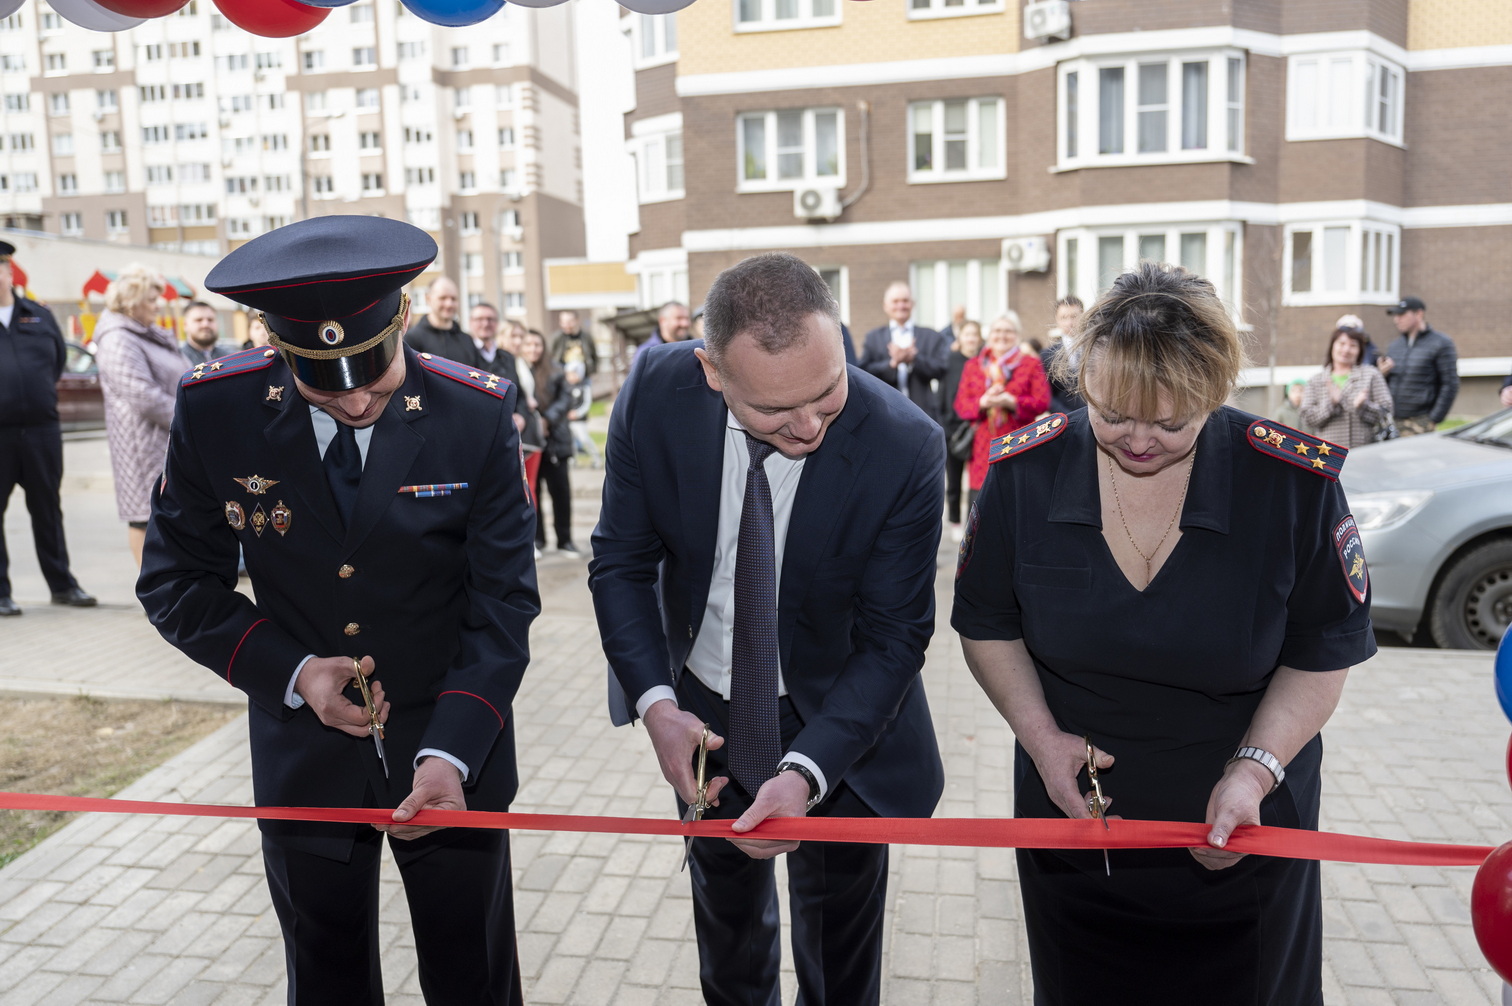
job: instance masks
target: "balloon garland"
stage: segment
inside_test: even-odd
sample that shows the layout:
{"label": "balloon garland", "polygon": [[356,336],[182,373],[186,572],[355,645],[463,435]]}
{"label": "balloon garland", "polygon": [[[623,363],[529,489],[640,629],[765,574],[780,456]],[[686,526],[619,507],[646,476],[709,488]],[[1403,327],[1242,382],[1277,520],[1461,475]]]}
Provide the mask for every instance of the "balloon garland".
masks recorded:
{"label": "balloon garland", "polygon": [[[1470,908],[1473,928],[1478,943],[1489,964],[1504,981],[1512,985],[1512,842],[1508,842],[1491,853],[1479,868],[1473,883]],[[1504,713],[1512,720],[1512,631],[1505,633],[1497,649],[1494,667],[1495,695]],[[1512,783],[1512,742],[1509,742],[1506,760],[1509,783]]]}

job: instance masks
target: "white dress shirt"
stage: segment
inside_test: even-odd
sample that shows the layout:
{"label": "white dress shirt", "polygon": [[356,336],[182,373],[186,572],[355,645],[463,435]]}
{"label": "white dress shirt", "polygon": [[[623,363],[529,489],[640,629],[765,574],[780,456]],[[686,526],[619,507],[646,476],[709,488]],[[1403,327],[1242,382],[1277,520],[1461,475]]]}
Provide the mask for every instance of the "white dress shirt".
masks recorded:
{"label": "white dress shirt", "polygon": [[16,304],[13,300],[11,304],[0,307],[0,326],[8,328],[11,326]]}
{"label": "white dress shirt", "polygon": [[[319,455],[322,459],[337,434],[337,421],[326,412],[311,404],[310,413]],[[284,702],[289,708],[298,709],[305,704],[304,699],[296,693],[295,688],[298,678],[304,667],[315,655],[309,654],[299,662],[286,688]],[[457,767],[464,782],[469,778],[469,767],[458,759],[443,751],[429,748],[418,751],[412,767],[417,767],[421,759],[427,756],[439,757]],[[371,425],[353,430],[363,466],[366,461],[374,427]]]}
{"label": "white dress shirt", "polygon": [[[743,425],[727,413],[714,560],[708,597],[700,627],[687,660],[687,667],[701,683],[728,701],[731,693],[733,631],[735,598],[734,583],[739,534],[750,457]],[[775,569],[774,582],[780,586],[786,538],[793,506],[806,458],[790,459],[775,450],[763,462],[771,492]],[[661,684],[650,689],[636,701],[637,715],[643,718],[648,707],[663,698],[677,702],[674,688]],[[812,772],[819,784],[821,799],[827,792],[827,781],[816,763],[801,753],[790,751],[782,759],[801,764]],[[780,668],[778,679],[778,696],[788,694]]]}
{"label": "white dress shirt", "polygon": [[[911,321],[902,325],[895,323],[890,323],[889,327],[891,343],[902,348],[912,347],[915,341],[913,327]],[[897,366],[897,386],[906,395],[908,391],[908,376],[911,368],[909,364],[903,363]]]}

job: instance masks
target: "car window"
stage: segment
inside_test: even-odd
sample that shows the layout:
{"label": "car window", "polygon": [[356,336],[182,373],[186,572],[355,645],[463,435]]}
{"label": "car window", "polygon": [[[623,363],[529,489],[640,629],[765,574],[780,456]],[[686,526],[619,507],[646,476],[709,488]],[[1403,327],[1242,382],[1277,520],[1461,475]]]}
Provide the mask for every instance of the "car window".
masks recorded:
{"label": "car window", "polygon": [[1450,432],[1449,436],[1480,443],[1512,449],[1512,410],[1506,410]]}
{"label": "car window", "polygon": [[76,374],[90,374],[96,372],[97,366],[94,356],[80,346],[70,343],[67,347],[66,372]]}

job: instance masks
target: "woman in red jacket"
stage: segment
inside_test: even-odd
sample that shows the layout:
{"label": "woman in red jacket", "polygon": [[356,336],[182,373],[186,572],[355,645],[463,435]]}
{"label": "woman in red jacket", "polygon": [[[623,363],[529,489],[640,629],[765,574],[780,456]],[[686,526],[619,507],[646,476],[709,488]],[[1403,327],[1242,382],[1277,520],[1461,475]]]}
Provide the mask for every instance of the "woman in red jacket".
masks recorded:
{"label": "woman in red jacket", "polygon": [[1047,408],[1050,400],[1050,387],[1040,361],[1035,354],[1022,349],[1019,342],[1019,318],[1015,312],[1009,311],[992,323],[982,354],[966,362],[954,402],[955,411],[961,418],[974,423],[975,433],[969,469],[969,501],[973,504],[986,476],[990,443],[994,439],[1027,424]]}

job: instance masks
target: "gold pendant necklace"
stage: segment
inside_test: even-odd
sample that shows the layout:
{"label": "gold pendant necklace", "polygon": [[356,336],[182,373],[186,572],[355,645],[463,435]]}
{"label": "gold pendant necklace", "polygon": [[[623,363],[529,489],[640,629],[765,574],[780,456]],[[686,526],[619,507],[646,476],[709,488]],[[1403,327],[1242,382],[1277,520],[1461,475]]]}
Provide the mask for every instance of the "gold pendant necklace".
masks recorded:
{"label": "gold pendant necklace", "polygon": [[1112,455],[1105,453],[1109,470],[1109,479],[1115,498],[1115,502],[1120,521],[1132,547],[1144,562],[1146,569],[1146,588],[1152,580],[1151,565],[1153,558],[1158,555],[1165,541],[1176,524],[1183,507],[1195,461],[1195,447],[1190,455],[1188,468],[1181,493],[1169,523],[1157,544],[1148,556],[1141,550],[1128,526],[1122,507],[1116,481],[1116,471]]}

